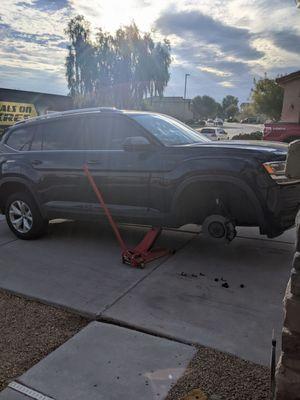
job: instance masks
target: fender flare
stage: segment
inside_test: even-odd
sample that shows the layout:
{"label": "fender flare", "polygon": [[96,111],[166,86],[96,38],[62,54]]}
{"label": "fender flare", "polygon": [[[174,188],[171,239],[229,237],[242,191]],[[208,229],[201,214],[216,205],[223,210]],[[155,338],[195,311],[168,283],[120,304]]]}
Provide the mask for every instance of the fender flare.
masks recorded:
{"label": "fender flare", "polygon": [[6,183],[18,183],[23,184],[30,193],[34,199],[38,208],[42,215],[43,216],[45,217],[45,213],[43,211],[42,207],[40,206],[40,202],[38,198],[29,181],[24,178],[20,177],[9,176],[11,177],[6,177],[1,179],[0,189],[0,193]]}
{"label": "fender flare", "polygon": [[264,213],[261,205],[257,197],[252,189],[242,180],[236,177],[221,175],[197,175],[186,179],[180,183],[175,192],[172,202],[171,209],[171,213],[176,216],[176,208],[179,199],[182,194],[186,188],[190,185],[199,182],[199,184],[204,182],[211,183],[216,183],[220,182],[225,183],[229,183],[235,186],[244,192],[247,196],[249,200],[253,205],[258,214],[259,221],[264,225],[265,219]]}

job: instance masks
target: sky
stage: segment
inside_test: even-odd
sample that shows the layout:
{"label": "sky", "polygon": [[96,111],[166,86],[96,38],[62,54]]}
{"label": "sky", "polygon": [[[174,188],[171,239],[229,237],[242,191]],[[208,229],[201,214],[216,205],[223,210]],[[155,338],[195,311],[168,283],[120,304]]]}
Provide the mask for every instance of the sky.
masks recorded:
{"label": "sky", "polygon": [[166,37],[171,41],[172,51],[171,77],[164,95],[171,96],[183,96],[184,88],[184,76],[188,72],[187,98],[207,94],[219,101],[227,94],[238,96],[241,102],[248,101],[255,78],[267,76],[272,78],[295,71],[300,69],[300,9],[296,9],[295,0],[106,0],[1,0],[0,15],[0,87],[60,94],[67,94],[68,90],[65,77],[65,63],[67,40],[64,31],[69,19],[78,14],[83,15],[91,24],[93,33],[99,27],[107,31],[113,32],[119,27],[135,21],[141,31],[152,31],[156,41]]}

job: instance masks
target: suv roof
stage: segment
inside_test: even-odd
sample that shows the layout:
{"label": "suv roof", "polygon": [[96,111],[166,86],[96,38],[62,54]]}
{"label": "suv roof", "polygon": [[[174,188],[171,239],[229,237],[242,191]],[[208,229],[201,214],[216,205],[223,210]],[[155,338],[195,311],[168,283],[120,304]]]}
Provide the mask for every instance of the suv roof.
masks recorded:
{"label": "suv roof", "polygon": [[123,113],[122,111],[116,108],[112,107],[97,107],[93,108],[88,108],[76,109],[68,110],[60,112],[55,112],[47,114],[44,114],[36,117],[25,119],[17,122],[12,126],[16,126],[22,124],[23,124],[50,119],[58,118],[76,114],[82,114],[97,113],[101,112],[110,113]]}

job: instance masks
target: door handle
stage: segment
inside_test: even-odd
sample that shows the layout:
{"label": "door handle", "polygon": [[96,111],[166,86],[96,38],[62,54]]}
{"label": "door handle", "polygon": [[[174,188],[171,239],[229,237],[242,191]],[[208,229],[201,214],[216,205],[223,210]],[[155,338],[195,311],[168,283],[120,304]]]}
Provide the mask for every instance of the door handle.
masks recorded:
{"label": "door handle", "polygon": [[98,165],[102,164],[102,161],[100,160],[94,159],[96,160],[88,160],[88,162],[86,163],[91,164],[98,164]]}
{"label": "door handle", "polygon": [[42,161],[40,160],[33,160],[32,159],[31,164],[34,166],[42,164]]}

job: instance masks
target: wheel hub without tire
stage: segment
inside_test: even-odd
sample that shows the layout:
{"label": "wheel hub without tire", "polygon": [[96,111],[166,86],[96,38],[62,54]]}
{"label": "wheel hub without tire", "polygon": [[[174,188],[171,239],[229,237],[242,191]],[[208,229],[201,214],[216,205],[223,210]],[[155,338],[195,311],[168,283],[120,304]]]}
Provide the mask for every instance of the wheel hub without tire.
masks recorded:
{"label": "wheel hub without tire", "polygon": [[211,215],[205,219],[202,225],[202,231],[205,236],[217,241],[223,242],[229,242],[233,240],[236,235],[235,224],[227,218],[221,215]]}
{"label": "wheel hub without tire", "polygon": [[225,228],[223,224],[219,222],[213,222],[208,226],[208,230],[211,236],[215,238],[221,238],[225,236],[226,232]]}
{"label": "wheel hub without tire", "polygon": [[33,223],[33,219],[31,211],[29,207],[24,201],[20,200],[17,200],[12,203],[11,204],[9,208],[9,218],[12,225],[17,232],[22,233],[22,234],[27,233],[31,230]]}

